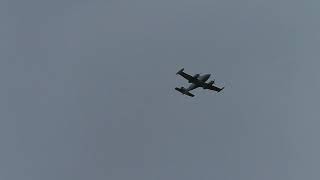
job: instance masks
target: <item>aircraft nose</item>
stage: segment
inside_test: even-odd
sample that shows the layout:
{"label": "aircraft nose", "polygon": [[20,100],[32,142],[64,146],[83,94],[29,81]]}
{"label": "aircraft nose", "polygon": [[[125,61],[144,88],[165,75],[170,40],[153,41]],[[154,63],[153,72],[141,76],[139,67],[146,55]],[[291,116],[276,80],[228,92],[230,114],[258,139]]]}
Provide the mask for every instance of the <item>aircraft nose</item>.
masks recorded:
{"label": "aircraft nose", "polygon": [[210,74],[206,74],[205,77],[208,78],[212,75]]}

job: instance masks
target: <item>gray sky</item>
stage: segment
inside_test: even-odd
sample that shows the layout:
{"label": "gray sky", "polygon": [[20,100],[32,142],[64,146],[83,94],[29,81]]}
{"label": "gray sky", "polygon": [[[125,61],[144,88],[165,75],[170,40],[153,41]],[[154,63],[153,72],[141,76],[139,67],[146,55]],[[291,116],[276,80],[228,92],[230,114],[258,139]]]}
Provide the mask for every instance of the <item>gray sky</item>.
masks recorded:
{"label": "gray sky", "polygon": [[[319,2],[314,0],[182,0],[116,0],[94,0],[90,1],[60,0],[2,0],[0,4],[0,59],[0,119],[0,179],[11,180],[23,179],[28,180],[85,180],[89,179],[100,180],[195,180],[299,180],[303,179],[316,180],[320,178],[319,108],[320,96],[319,68],[320,44]],[[174,74],[183,66],[188,73],[212,73],[218,85],[227,87],[219,94],[201,90],[195,90],[196,98],[184,97],[173,89],[177,86],[187,85],[186,81]]]}

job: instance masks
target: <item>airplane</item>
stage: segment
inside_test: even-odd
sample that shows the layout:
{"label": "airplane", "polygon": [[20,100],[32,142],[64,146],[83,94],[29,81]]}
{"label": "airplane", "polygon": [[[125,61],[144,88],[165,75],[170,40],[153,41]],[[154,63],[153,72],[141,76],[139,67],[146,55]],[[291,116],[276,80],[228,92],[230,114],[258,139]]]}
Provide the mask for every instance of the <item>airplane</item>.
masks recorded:
{"label": "airplane", "polygon": [[189,84],[190,83],[192,84],[187,88],[182,87],[180,88],[177,87],[174,89],[185,95],[192,97],[194,97],[194,94],[190,93],[190,91],[195,89],[201,87],[204,89],[207,89],[219,92],[223,90],[224,88],[225,87],[219,88],[213,85],[215,82],[214,80],[207,83],[205,82],[210,78],[211,74],[203,74],[205,75],[196,74],[193,76],[188,74],[184,72],[184,68],[183,68],[176,73],[178,75],[179,75],[188,80]]}

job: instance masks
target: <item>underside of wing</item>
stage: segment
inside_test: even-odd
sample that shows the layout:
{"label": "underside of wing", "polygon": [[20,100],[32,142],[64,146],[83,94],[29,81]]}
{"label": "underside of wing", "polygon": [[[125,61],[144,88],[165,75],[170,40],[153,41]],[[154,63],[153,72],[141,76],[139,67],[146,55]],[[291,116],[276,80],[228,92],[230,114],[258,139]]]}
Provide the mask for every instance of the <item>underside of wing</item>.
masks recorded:
{"label": "underside of wing", "polygon": [[180,88],[175,88],[175,90],[176,90],[183,94],[187,95],[191,97],[194,97],[194,94],[193,94],[188,91],[187,91],[182,87]]}
{"label": "underside of wing", "polygon": [[187,95],[191,97],[195,97],[193,96],[195,95],[189,92],[186,92],[185,95]]}
{"label": "underside of wing", "polygon": [[211,85],[208,89],[219,92],[223,90],[224,88],[225,87],[219,88],[215,86]]}

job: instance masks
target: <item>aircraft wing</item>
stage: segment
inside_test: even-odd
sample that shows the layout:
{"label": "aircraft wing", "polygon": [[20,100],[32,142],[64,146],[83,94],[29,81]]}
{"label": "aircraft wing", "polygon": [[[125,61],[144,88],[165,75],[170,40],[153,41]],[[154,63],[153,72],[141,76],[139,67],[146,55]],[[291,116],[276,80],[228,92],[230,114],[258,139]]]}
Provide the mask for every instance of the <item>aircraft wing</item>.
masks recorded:
{"label": "aircraft wing", "polygon": [[176,73],[177,74],[183,77],[189,81],[191,82],[195,81],[199,80],[198,79],[182,71],[185,69],[183,68]]}
{"label": "aircraft wing", "polygon": [[176,86],[175,90],[176,90],[183,94],[187,95],[191,97],[194,97],[194,94],[190,93],[190,92],[185,90],[185,88],[181,87],[182,88],[177,88]]}
{"label": "aircraft wing", "polygon": [[219,92],[224,89],[224,87],[220,88],[219,88],[215,86],[212,85],[208,87],[208,89]]}

